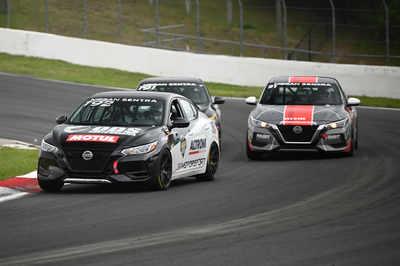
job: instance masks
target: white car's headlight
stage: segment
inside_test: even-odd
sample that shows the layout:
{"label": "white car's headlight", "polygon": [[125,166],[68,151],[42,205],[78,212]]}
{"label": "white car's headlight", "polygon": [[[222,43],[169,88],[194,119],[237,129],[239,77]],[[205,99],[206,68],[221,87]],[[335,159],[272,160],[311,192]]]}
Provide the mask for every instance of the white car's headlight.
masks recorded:
{"label": "white car's headlight", "polygon": [[156,148],[158,141],[156,141],[145,145],[129,148],[122,150],[121,153],[125,155],[142,154],[144,154],[152,151]]}
{"label": "white car's headlight", "polygon": [[253,126],[258,127],[268,128],[271,127],[271,124],[255,119],[251,116],[249,116],[250,122]]}
{"label": "white car's headlight", "polygon": [[349,119],[347,116],[346,118],[339,121],[338,121],[331,123],[325,125],[326,128],[329,129],[343,128],[344,127],[349,123]]}
{"label": "white car's headlight", "polygon": [[59,150],[58,149],[56,146],[49,144],[43,140],[42,141],[41,146],[41,150],[46,152],[50,152],[55,153]]}

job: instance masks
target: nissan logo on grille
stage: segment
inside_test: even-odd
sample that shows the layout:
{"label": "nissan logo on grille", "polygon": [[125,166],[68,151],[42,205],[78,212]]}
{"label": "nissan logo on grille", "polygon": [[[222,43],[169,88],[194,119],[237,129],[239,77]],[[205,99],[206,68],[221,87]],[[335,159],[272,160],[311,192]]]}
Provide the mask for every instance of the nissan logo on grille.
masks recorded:
{"label": "nissan logo on grille", "polygon": [[94,154],[90,151],[89,150],[85,151],[82,155],[82,156],[84,160],[88,160],[92,159],[93,155]]}
{"label": "nissan logo on grille", "polygon": [[300,126],[295,126],[293,129],[294,133],[299,134],[302,132],[302,127]]}

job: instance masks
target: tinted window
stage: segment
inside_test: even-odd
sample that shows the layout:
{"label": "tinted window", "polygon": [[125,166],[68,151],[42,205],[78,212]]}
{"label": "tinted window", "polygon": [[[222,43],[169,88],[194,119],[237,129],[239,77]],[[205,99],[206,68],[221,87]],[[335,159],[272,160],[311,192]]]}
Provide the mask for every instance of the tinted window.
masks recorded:
{"label": "tinted window", "polygon": [[342,102],[340,94],[335,84],[315,84],[305,83],[307,84],[299,83],[276,83],[274,84],[269,84],[264,91],[260,101],[261,104],[288,105],[334,105],[341,104]]}
{"label": "tinted window", "polygon": [[207,95],[206,89],[203,84],[199,83],[146,83],[139,86],[138,90],[149,91],[154,91],[171,92],[179,94],[184,96],[190,99],[198,105],[205,104],[209,103],[208,93]]}
{"label": "tinted window", "polygon": [[75,124],[96,125],[130,125],[145,126],[160,125],[163,117],[163,109],[164,103],[153,99],[140,99],[118,98],[103,99],[99,98],[92,98],[83,103],[71,117],[69,123]]}

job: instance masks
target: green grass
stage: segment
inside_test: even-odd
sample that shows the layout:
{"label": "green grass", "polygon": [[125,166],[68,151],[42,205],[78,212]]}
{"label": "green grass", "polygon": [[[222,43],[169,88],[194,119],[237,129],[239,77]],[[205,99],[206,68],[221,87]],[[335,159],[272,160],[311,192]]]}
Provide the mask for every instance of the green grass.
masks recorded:
{"label": "green grass", "polygon": [[4,180],[13,177],[26,174],[36,170],[38,162],[38,150],[19,149],[7,147],[0,147],[0,180]]}

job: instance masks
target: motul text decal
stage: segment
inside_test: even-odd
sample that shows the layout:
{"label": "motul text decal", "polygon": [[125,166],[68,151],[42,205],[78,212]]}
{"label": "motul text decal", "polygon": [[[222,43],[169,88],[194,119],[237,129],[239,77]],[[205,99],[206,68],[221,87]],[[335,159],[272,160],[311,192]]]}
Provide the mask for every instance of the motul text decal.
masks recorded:
{"label": "motul text decal", "polygon": [[299,77],[297,76],[292,76],[290,77],[289,78],[289,83],[317,83],[317,81],[318,77],[308,76]]}
{"label": "motul text decal", "polygon": [[285,107],[284,118],[284,122],[283,120],[284,125],[312,125],[313,123],[313,118],[314,106],[300,105],[286,105]]}
{"label": "motul text decal", "polygon": [[81,134],[77,135],[69,135],[69,138],[68,136],[67,141],[88,141],[101,142],[112,143],[116,143],[119,137],[120,136],[101,135],[94,135],[84,134]]}

